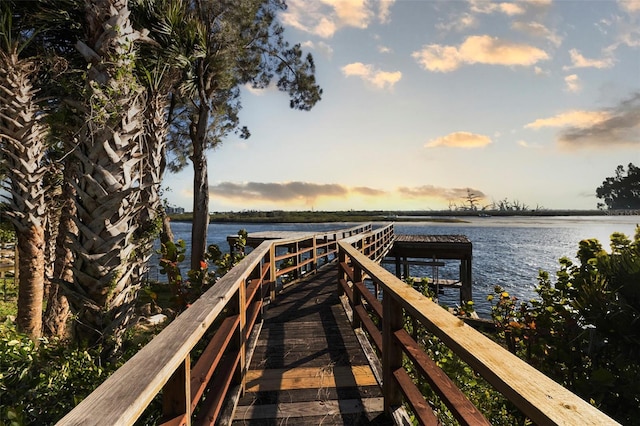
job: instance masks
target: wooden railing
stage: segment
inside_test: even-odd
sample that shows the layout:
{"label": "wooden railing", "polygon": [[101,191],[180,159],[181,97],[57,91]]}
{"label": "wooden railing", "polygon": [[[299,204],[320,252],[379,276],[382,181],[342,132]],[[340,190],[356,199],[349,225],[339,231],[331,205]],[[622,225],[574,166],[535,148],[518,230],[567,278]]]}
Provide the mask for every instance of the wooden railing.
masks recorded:
{"label": "wooden railing", "polygon": [[385,412],[392,413],[406,402],[421,424],[439,424],[433,411],[403,365],[403,359],[412,363],[412,370],[419,373],[419,380],[425,380],[460,423],[470,425],[489,425],[488,421],[425,352],[412,336],[405,330],[405,316],[419,324],[443,342],[459,357],[509,400],[526,416],[536,424],[608,425],[617,423],[595,408],[471,327],[397,278],[372,259],[378,256],[377,252],[366,249],[375,246],[374,237],[384,238],[384,229],[339,241],[339,290],[347,295],[353,314],[353,327],[363,329],[381,358]]}
{"label": "wooden railing", "polygon": [[58,425],[129,425],[134,423],[160,393],[162,401],[162,425],[190,425],[196,405],[199,413],[194,423],[213,423],[218,419],[226,399],[244,389],[247,360],[259,328],[264,301],[268,298],[274,299],[285,281],[290,282],[316,270],[319,266],[336,259],[339,240],[361,232],[371,231],[371,225],[367,224],[343,230],[293,239],[265,241],[256,248],[159,334],[60,421]]}

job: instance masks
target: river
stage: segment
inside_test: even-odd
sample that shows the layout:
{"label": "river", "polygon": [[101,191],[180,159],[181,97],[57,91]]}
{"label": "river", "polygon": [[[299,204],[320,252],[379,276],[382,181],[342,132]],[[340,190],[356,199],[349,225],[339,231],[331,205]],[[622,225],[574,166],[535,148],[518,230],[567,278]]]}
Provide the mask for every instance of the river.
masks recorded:
{"label": "river", "polygon": [[[491,306],[485,297],[492,293],[494,286],[498,285],[521,300],[528,300],[536,296],[535,289],[539,270],[546,270],[553,277],[558,268],[558,259],[564,256],[574,260],[580,240],[588,238],[596,238],[609,250],[609,237],[614,232],[622,232],[632,239],[640,216],[590,216],[514,217],[463,217],[463,223],[423,222],[398,222],[394,224],[396,234],[416,235],[421,234],[461,234],[467,236],[473,245],[472,273],[473,277],[473,298],[480,317],[487,317]],[[236,234],[241,228],[251,232],[272,230],[311,231],[325,231],[351,227],[356,223],[341,223],[303,224],[290,223],[286,224],[213,224],[209,225],[208,244],[218,244],[223,251],[228,251],[227,236]],[[184,239],[189,246],[191,223],[176,222],[171,224],[176,239]],[[459,262],[449,261],[446,266],[439,269],[439,277],[444,278],[457,278]],[[458,290],[447,289],[439,299],[441,303],[452,306],[459,300]],[[151,265],[150,279],[162,279],[156,265]],[[413,275],[432,275],[430,266],[428,270],[412,272]],[[183,265],[189,266],[188,258]]]}

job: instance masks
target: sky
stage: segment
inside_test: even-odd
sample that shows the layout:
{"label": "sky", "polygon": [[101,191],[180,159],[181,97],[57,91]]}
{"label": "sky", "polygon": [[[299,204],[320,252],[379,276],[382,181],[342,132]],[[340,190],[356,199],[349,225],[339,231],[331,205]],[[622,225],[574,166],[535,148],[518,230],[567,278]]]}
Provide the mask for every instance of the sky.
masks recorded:
{"label": "sky", "polygon": [[[287,0],[288,9],[279,16],[287,41],[314,55],[317,81],[323,90],[322,100],[309,111],[290,110],[287,95],[272,87],[259,91],[242,88],[241,125],[247,125],[252,135],[247,141],[232,135],[209,154],[210,211],[281,210],[343,211],[348,210],[393,210],[412,211],[445,210],[467,205],[468,194],[478,197],[479,208],[505,200],[534,209],[596,209],[595,189],[621,165],[640,164],[640,0],[532,0],[526,1],[428,0]],[[193,172],[189,169],[164,176],[168,203],[192,212]]]}

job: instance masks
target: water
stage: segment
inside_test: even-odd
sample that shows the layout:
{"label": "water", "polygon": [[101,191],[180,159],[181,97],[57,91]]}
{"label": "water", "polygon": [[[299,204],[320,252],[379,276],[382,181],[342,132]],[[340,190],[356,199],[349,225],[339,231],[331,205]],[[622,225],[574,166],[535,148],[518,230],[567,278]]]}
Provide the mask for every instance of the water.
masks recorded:
{"label": "water", "polygon": [[[596,238],[609,250],[609,237],[614,232],[621,232],[632,238],[637,224],[640,224],[640,216],[569,216],[565,217],[464,217],[465,223],[419,222],[398,222],[394,224],[396,234],[414,235],[423,234],[465,234],[473,244],[472,272],[473,276],[473,298],[480,317],[487,317],[491,306],[485,297],[491,293],[497,284],[523,301],[536,297],[535,288],[539,271],[544,269],[553,277],[558,268],[558,259],[564,256],[574,260],[580,240],[588,238]],[[208,235],[208,244],[216,244],[224,251],[228,251],[227,236],[236,234],[241,229],[246,229],[249,233],[263,231],[300,231],[319,232],[352,227],[355,223],[293,224],[210,224]],[[191,224],[177,222],[171,224],[176,239],[190,240]],[[447,261],[447,265],[439,269],[439,278],[457,278],[459,261]],[[447,289],[439,299],[441,303],[453,307],[459,300],[459,290]],[[410,273],[415,276],[432,276],[432,267],[421,268],[413,266]],[[157,267],[152,266],[149,278],[158,279]],[[395,266],[389,266],[391,272],[395,271]],[[189,265],[188,258],[183,265]]]}

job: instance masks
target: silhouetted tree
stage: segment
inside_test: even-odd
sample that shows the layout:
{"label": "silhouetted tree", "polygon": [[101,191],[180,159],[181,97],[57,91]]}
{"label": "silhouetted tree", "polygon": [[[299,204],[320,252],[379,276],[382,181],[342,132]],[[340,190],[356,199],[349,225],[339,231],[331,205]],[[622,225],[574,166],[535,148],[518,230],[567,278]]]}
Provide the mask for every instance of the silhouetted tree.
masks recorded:
{"label": "silhouetted tree", "polygon": [[620,164],[616,169],[615,176],[606,178],[601,185],[596,191],[596,196],[604,201],[604,203],[598,203],[598,208],[602,209],[606,208],[611,209],[640,209],[640,168],[629,163],[626,175],[624,167]]}

